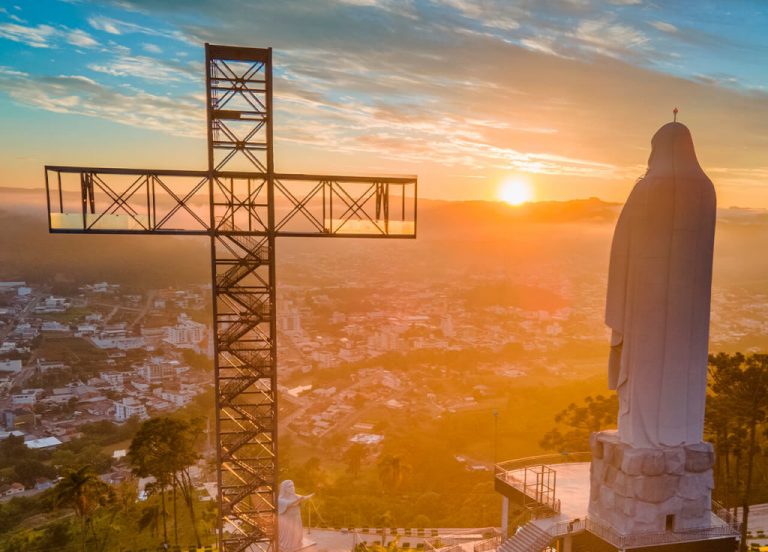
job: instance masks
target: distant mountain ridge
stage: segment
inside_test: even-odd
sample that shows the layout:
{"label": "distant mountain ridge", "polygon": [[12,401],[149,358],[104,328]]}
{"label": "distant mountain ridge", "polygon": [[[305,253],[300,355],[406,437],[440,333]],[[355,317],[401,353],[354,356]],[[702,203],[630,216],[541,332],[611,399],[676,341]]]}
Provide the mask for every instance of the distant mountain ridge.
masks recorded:
{"label": "distant mountain ridge", "polygon": [[[574,266],[589,265],[598,269],[607,258],[614,223],[622,205],[593,198],[575,200],[534,202],[516,206],[494,201],[456,201],[419,199],[418,240],[402,242],[398,240],[372,248],[358,240],[281,240],[279,262],[290,262],[292,254],[304,255],[302,262],[328,255],[359,255],[361,278],[367,270],[380,270],[381,254],[392,255],[392,266],[404,266],[407,254],[411,263],[426,262],[436,269],[441,263],[456,270],[471,266],[476,271],[498,270],[501,266],[525,268],[535,262],[562,264],[570,259]],[[27,279],[39,282],[84,282],[106,280],[127,284],[161,286],[190,283],[208,284],[210,276],[208,261],[210,251],[207,239],[166,236],[82,235],[50,235],[47,227],[44,191],[0,187],[0,279]],[[716,264],[729,280],[749,277],[756,281],[768,273],[768,261],[753,253],[768,249],[768,211],[764,209],[727,208],[718,211]],[[728,259],[720,264],[717,259]]]}
{"label": "distant mountain ridge", "polygon": [[[424,198],[419,199],[419,221],[431,223],[443,216],[452,221],[459,219],[469,222],[482,221],[487,222],[492,221],[560,223],[585,221],[602,222],[614,221],[620,212],[621,203],[605,201],[596,197],[580,199],[533,201],[514,206],[501,201],[481,200],[447,200]],[[0,186],[0,211],[23,212],[45,216],[46,209],[44,189],[34,189]],[[719,220],[737,223],[768,223],[768,209],[743,207],[718,208]]]}

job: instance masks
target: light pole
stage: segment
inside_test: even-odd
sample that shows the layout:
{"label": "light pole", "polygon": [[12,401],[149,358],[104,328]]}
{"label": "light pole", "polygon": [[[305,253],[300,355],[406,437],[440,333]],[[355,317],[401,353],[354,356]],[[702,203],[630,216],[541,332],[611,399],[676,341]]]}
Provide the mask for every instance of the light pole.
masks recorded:
{"label": "light pole", "polygon": [[[502,539],[506,538],[508,534],[509,508],[509,500],[506,496],[502,496],[502,506],[501,529]],[[493,442],[494,450],[493,454],[494,472],[496,471],[496,465],[498,461],[498,419],[499,413],[498,409],[494,409],[492,412],[494,419],[494,435]]]}
{"label": "light pole", "polygon": [[498,417],[499,413],[497,408],[493,410],[494,422],[494,448],[493,457],[494,467],[498,460],[497,456],[498,454]]}

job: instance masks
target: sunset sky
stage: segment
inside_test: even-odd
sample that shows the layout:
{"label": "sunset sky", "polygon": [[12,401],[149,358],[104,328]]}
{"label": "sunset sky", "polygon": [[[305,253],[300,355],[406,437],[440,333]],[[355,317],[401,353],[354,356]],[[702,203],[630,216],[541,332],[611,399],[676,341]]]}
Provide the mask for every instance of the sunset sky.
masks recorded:
{"label": "sunset sky", "polygon": [[209,1],[122,0],[113,2],[14,0],[0,2],[0,186],[41,188],[44,164],[205,169],[203,42],[274,48],[276,165],[279,172],[392,173],[418,174],[421,197],[452,199],[497,199],[501,185],[511,179],[531,183],[537,200],[599,197],[621,202],[646,165],[652,133],[680,108],[679,120],[691,127],[700,161],[717,186],[720,206],[768,207],[768,3],[761,1],[572,0],[568,1],[407,0]]}

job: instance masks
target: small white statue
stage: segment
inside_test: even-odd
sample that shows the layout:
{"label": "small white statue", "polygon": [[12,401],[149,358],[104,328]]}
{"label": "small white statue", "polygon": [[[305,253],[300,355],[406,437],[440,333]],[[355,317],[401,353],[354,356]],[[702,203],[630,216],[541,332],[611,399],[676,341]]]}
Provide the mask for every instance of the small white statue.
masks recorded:
{"label": "small white statue", "polygon": [[303,527],[300,506],[302,502],[314,496],[314,493],[309,495],[300,495],[296,494],[294,484],[292,480],[284,480],[281,484],[278,499],[279,550],[279,552],[295,552],[304,547],[303,540]]}

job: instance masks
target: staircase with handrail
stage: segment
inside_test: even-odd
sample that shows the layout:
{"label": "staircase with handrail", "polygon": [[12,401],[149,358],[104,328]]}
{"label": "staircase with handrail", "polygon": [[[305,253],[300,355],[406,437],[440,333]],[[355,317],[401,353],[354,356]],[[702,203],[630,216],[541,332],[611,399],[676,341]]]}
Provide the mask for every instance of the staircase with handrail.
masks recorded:
{"label": "staircase with handrail", "polygon": [[498,550],[500,552],[539,552],[551,544],[554,538],[550,533],[542,529],[533,522],[529,522],[516,532],[516,534],[502,543]]}

